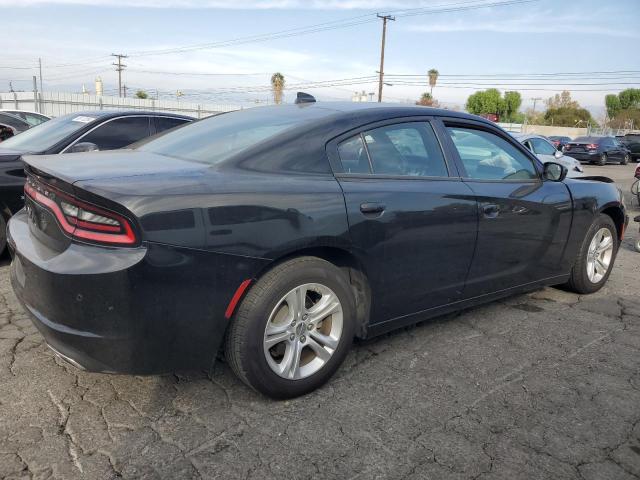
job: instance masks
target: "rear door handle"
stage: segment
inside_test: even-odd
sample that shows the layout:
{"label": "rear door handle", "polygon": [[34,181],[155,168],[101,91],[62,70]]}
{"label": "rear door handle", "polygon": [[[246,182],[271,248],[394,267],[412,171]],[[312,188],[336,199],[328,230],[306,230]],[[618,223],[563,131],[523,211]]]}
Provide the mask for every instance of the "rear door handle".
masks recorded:
{"label": "rear door handle", "polygon": [[495,204],[486,204],[482,206],[482,211],[485,218],[496,218],[499,214],[499,206]]}
{"label": "rear door handle", "polygon": [[379,214],[383,213],[385,209],[385,205],[380,203],[374,202],[368,202],[360,204],[360,211],[364,214]]}

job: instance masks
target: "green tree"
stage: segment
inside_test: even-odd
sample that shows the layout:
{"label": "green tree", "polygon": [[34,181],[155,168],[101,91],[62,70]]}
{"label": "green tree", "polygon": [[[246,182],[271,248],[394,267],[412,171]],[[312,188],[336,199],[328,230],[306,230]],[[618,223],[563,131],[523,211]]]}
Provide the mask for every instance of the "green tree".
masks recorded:
{"label": "green tree", "polygon": [[585,127],[589,124],[596,125],[596,124],[589,111],[583,108],[563,107],[557,108],[548,108],[545,114],[545,123],[548,125],[572,127]]}
{"label": "green tree", "polygon": [[622,109],[620,100],[618,95],[613,94],[609,94],[605,96],[605,102],[607,113],[610,118],[614,118],[620,111]]}
{"label": "green tree", "polygon": [[524,123],[524,115],[518,111],[522,103],[522,98],[519,92],[512,91],[506,92],[501,96],[500,92],[496,89],[490,89],[483,91],[479,91],[469,96],[466,105],[467,112],[478,115],[494,114],[499,116],[502,121]]}
{"label": "green tree", "polygon": [[524,115],[518,115],[518,110],[522,103],[522,98],[519,92],[514,91],[504,92],[503,109],[501,115],[504,119],[504,121],[511,122],[516,122],[524,119]]}
{"label": "green tree", "polygon": [[640,89],[631,88],[622,91],[618,95],[620,105],[623,110],[634,108],[640,108]]}
{"label": "green tree", "polygon": [[277,72],[272,75],[271,80],[271,87],[274,100],[275,103],[278,104],[282,103],[283,95],[285,84],[285,79],[283,74]]}
{"label": "green tree", "polygon": [[143,90],[138,90],[135,94],[135,98],[142,99],[147,99],[148,97],[148,93]]}
{"label": "green tree", "polygon": [[476,115],[493,114],[499,115],[503,110],[503,100],[498,89],[489,89],[484,91],[479,91],[469,96],[467,100],[466,107],[468,112]]}
{"label": "green tree", "polygon": [[430,89],[430,92],[431,96],[433,92],[433,88],[436,86],[437,80],[439,76],[439,71],[436,69],[431,68],[428,72],[428,76]]}
{"label": "green tree", "polygon": [[437,107],[439,106],[439,102],[435,99],[433,98],[432,94],[428,92],[424,92],[418,101],[416,101],[416,105],[426,106],[433,107]]}

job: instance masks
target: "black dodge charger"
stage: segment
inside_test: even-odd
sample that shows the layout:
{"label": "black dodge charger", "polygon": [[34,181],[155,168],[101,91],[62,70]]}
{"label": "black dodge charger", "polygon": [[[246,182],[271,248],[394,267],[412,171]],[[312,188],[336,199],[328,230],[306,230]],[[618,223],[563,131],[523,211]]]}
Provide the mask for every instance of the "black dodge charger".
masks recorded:
{"label": "black dodge charger", "polygon": [[541,164],[533,154],[493,123],[467,114],[421,107],[368,104],[302,104],[248,109],[203,120],[153,140],[133,150],[69,156],[62,162],[53,157],[26,157],[26,208],[13,217],[8,225],[12,287],[51,348],[76,366],[93,371],[144,374],[183,369],[209,369],[222,345],[231,368],[246,384],[272,397],[284,398],[304,394],[324,383],[342,363],[354,337],[368,337],[432,317],[547,285],[565,284],[575,292],[588,293],[601,289],[611,271],[627,220],[619,190],[605,178],[566,179],[566,170],[560,164]]}

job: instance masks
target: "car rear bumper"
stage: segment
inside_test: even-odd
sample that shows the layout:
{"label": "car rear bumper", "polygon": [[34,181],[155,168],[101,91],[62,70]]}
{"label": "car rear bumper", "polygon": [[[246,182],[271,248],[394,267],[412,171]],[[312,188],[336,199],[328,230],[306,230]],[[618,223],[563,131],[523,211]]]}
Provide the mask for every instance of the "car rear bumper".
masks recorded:
{"label": "car rear bumper", "polygon": [[68,361],[89,371],[120,373],[147,374],[189,369],[205,369],[210,367],[220,345],[228,322],[224,312],[238,285],[255,274],[267,261],[148,243],[141,247],[112,249],[73,243],[61,253],[48,248],[31,235],[26,213],[22,210],[12,218],[8,227],[8,243],[12,258],[10,276],[14,291],[50,347]]}
{"label": "car rear bumper", "polygon": [[599,159],[600,154],[596,152],[591,153],[585,152],[573,152],[569,151],[569,152],[565,151],[564,154],[582,162],[591,162]]}

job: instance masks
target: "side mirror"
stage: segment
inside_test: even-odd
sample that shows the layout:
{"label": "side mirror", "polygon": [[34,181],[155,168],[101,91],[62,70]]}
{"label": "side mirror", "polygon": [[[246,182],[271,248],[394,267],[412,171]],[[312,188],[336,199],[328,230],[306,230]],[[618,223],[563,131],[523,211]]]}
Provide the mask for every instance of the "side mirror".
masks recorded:
{"label": "side mirror", "polygon": [[563,155],[562,151],[556,150],[554,154],[554,156],[556,159],[560,159]]}
{"label": "side mirror", "polygon": [[68,151],[69,153],[88,152],[95,151],[99,151],[99,149],[97,145],[93,143],[89,142],[79,142],[81,143],[77,143],[71,147]]}
{"label": "side mirror", "polygon": [[545,180],[557,182],[563,181],[565,179],[568,172],[567,168],[560,164],[553,162],[544,163],[543,170],[543,177]]}

